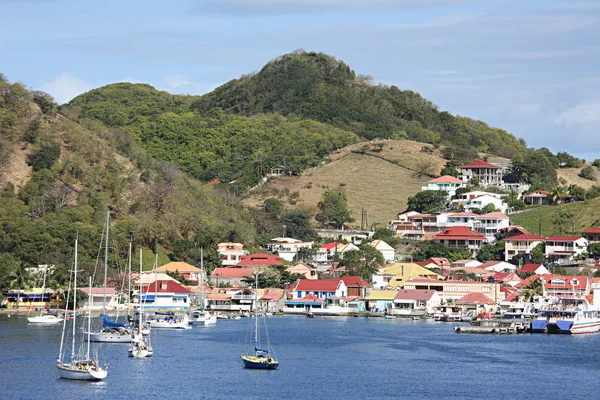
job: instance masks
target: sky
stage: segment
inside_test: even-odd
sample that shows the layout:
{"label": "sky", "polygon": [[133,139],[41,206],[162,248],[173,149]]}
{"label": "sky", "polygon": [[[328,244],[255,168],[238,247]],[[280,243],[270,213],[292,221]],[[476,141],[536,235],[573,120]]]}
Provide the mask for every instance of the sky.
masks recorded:
{"label": "sky", "polygon": [[600,156],[600,1],[555,0],[143,0],[0,0],[0,71],[11,81],[20,81],[30,88],[49,92],[61,104],[88,90],[114,82],[142,82],[172,93],[203,94],[240,75],[260,70],[264,64],[280,55],[299,49],[326,53],[346,62],[359,74],[371,75],[376,82],[418,92],[445,111],[486,121],[492,126],[504,129],[525,140],[532,147],[546,147],[554,152],[565,151],[590,161]]}

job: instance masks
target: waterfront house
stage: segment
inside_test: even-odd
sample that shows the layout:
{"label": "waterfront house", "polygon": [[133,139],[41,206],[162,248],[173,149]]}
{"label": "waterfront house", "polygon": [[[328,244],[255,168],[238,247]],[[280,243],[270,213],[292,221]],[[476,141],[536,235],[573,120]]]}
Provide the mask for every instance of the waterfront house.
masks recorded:
{"label": "waterfront house", "polygon": [[382,240],[375,240],[367,244],[373,247],[381,253],[386,263],[387,262],[394,261],[395,259],[395,249],[384,241]]}
{"label": "waterfront house", "polygon": [[544,242],[546,238],[533,234],[527,233],[518,235],[505,239],[505,261],[509,261],[515,256],[519,254],[529,255],[533,249],[539,244]]}
{"label": "waterfront house", "polygon": [[251,311],[255,302],[255,297],[256,295],[251,288],[215,288],[207,297],[207,308],[216,311],[233,311],[240,312]]}
{"label": "waterfront house", "polygon": [[456,300],[455,304],[463,307],[463,311],[474,311],[475,314],[482,311],[486,311],[493,312],[497,302],[491,299],[483,293],[478,293],[474,292],[466,295],[457,300]]}
{"label": "waterfront house", "polygon": [[417,289],[428,290],[432,289],[437,291],[443,301],[455,301],[469,293],[482,293],[494,300],[498,301],[502,299],[504,294],[500,289],[501,285],[497,283],[493,282],[465,281],[459,280],[436,280],[424,278],[419,278],[407,281],[404,286],[405,289]]}
{"label": "waterfront house", "polygon": [[548,274],[544,275],[533,275],[524,280],[520,283],[516,285],[516,288],[523,289],[529,286],[534,280],[541,279],[546,293],[551,296],[562,297],[568,297],[573,296],[578,297],[590,294],[590,282],[588,276],[566,276],[554,274]]}
{"label": "waterfront house", "polygon": [[274,312],[278,312],[283,310],[284,300],[284,289],[276,288],[267,288],[261,291],[259,290],[260,298],[259,297],[260,308],[267,311]]}
{"label": "waterfront house", "polygon": [[339,297],[348,296],[347,288],[343,280],[315,280],[299,279],[293,289],[293,299],[299,299],[304,297],[310,293],[320,299],[325,299],[334,295]]}
{"label": "waterfront house", "polygon": [[180,309],[187,310],[190,304],[189,298],[190,296],[190,290],[185,287],[178,282],[169,280],[161,281],[159,280],[142,287],[142,297],[141,299],[143,308],[170,309]]}
{"label": "waterfront house", "polygon": [[211,281],[218,287],[222,284],[227,284],[231,285],[236,284],[240,285],[244,284],[244,279],[253,276],[254,272],[252,268],[236,268],[215,268],[212,273],[211,277]]}
{"label": "waterfront house", "polygon": [[482,160],[477,160],[458,167],[459,171],[459,178],[466,184],[470,184],[473,178],[477,177],[479,181],[479,185],[483,187],[490,186],[498,186],[503,184],[503,169],[500,167]]}
{"label": "waterfront house", "polygon": [[372,290],[366,298],[367,306],[368,311],[381,312],[391,310],[394,306],[394,300],[398,292],[394,290]]}
{"label": "waterfront house", "polygon": [[239,243],[229,242],[218,243],[218,253],[223,267],[234,266],[240,261],[242,256],[248,254],[243,248],[243,244]]}
{"label": "waterfront house", "polygon": [[310,265],[303,263],[302,263],[295,265],[286,267],[286,271],[290,274],[300,274],[305,276],[305,279],[318,279],[317,272]]}
{"label": "waterfront house", "polygon": [[[104,287],[92,287],[91,294],[91,310],[102,310],[104,302]],[[115,288],[106,287],[106,302],[105,302],[107,310],[114,310],[118,308],[119,303],[119,299]],[[91,292],[89,287],[80,287],[76,289],[81,291],[87,295]],[[80,308],[88,307],[88,296],[79,305]]]}
{"label": "waterfront house", "polygon": [[422,191],[430,190],[428,191],[445,191],[445,197],[450,197],[454,196],[458,188],[466,187],[468,185],[460,179],[450,176],[445,175],[431,180],[429,180],[427,186],[421,188]]}
{"label": "waterfront house", "polygon": [[442,244],[451,249],[465,249],[470,251],[474,254],[483,244],[488,242],[488,239],[480,233],[463,226],[456,226],[445,229],[436,235],[433,239],[434,242]]}
{"label": "waterfront house", "polygon": [[201,273],[201,269],[184,262],[171,262],[164,265],[153,270],[152,272],[165,273],[176,273],[180,276],[188,280],[198,281]]}
{"label": "waterfront house", "polygon": [[284,312],[292,314],[305,313],[323,313],[324,308],[325,299],[319,297],[312,294],[307,294],[306,296],[299,298],[295,298],[285,301],[284,308]]}
{"label": "waterfront house", "polygon": [[587,228],[582,232],[582,236],[588,240],[588,243],[599,242],[600,242],[600,228]]}
{"label": "waterfront house", "polygon": [[548,198],[549,192],[544,190],[538,190],[530,193],[528,193],[522,196],[522,198],[525,204],[532,205],[543,205],[548,204]]}
{"label": "waterfront house", "polygon": [[537,264],[527,263],[529,264],[525,264],[516,272],[521,273],[526,273],[536,275],[545,275],[550,274],[550,271],[542,264]]}
{"label": "waterfront house", "polygon": [[255,269],[265,267],[274,266],[278,266],[283,265],[279,256],[268,254],[251,254],[242,256],[236,267],[241,268],[248,268]]}
{"label": "waterfront house", "polygon": [[393,302],[393,307],[389,313],[393,315],[413,315],[432,314],[435,312],[435,308],[441,303],[441,299],[437,291],[433,290],[424,290],[416,289],[412,290],[404,289],[397,290],[397,292]]}
{"label": "waterfront house", "polygon": [[367,295],[371,288],[371,285],[360,276],[345,275],[340,277],[340,278],[344,283],[347,289],[346,297],[358,297],[364,299]]}
{"label": "waterfront house", "polygon": [[565,263],[573,260],[578,256],[586,252],[587,252],[588,240],[580,236],[552,236],[546,239],[545,255],[550,262]]}

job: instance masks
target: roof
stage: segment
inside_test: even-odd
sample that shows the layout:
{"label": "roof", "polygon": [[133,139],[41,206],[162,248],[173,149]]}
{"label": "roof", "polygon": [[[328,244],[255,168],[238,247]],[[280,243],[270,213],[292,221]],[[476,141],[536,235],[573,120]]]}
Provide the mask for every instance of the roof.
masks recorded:
{"label": "roof", "polygon": [[384,241],[382,240],[375,240],[369,243],[369,245],[379,250],[395,250],[395,249]]}
{"label": "roof", "polygon": [[311,266],[304,263],[300,263],[295,265],[286,267],[286,271],[290,272],[303,270],[308,271],[312,271],[312,267]]}
{"label": "roof", "polygon": [[142,293],[190,293],[190,290],[186,288],[178,282],[169,280],[164,280],[162,281],[157,281],[152,284],[149,284],[142,288]]}
{"label": "roof", "polygon": [[544,237],[529,233],[525,234],[523,234],[517,235],[509,238],[503,239],[506,241],[546,241],[545,237]]}
{"label": "roof", "polygon": [[430,300],[436,291],[435,290],[409,289],[398,290],[394,299],[397,300],[403,299],[426,300]]}
{"label": "roof", "polygon": [[494,165],[482,160],[477,160],[465,165],[460,166],[458,167],[462,169],[469,168],[488,168],[499,169],[501,168],[495,165]]}
{"label": "roof", "polygon": [[452,176],[445,175],[428,181],[428,183],[463,183],[463,181],[459,179]]}
{"label": "roof", "polygon": [[232,296],[228,294],[224,293],[213,293],[208,296],[209,299],[217,301],[218,300],[231,300]]}
{"label": "roof", "polygon": [[184,262],[171,262],[155,269],[159,272],[169,272],[190,273],[200,273],[201,269]]}
{"label": "roof", "polygon": [[480,217],[480,215],[472,212],[456,212],[458,213],[453,213],[448,216],[452,217]]}
{"label": "roof", "polygon": [[[93,287],[91,290],[91,294],[94,295],[103,295],[104,293],[104,288],[102,287]],[[91,288],[87,287],[80,287],[76,289],[79,290],[85,293],[85,294],[89,294]],[[115,294],[115,288],[106,287],[106,293],[107,295],[111,295]]]}
{"label": "roof", "polygon": [[397,291],[393,290],[374,290],[370,292],[370,294],[364,299],[367,300],[372,300],[370,301],[379,300],[394,300],[397,294]]}
{"label": "roof", "polygon": [[325,244],[320,247],[321,249],[330,250],[334,249],[340,243],[336,242],[330,242]]}
{"label": "roof", "polygon": [[279,265],[283,265],[279,256],[262,253],[264,254],[254,254],[241,256],[239,261],[236,266],[239,267],[255,267],[262,266]]}
{"label": "roof", "polygon": [[425,261],[427,262],[436,264],[438,266],[446,266],[450,265],[449,261],[445,258],[436,257],[432,257]]}
{"label": "roof", "polygon": [[273,242],[278,243],[302,243],[302,241],[298,239],[287,237],[275,237],[277,238],[273,238],[269,241]]}
{"label": "roof", "polygon": [[576,241],[580,239],[583,239],[583,237],[579,236],[552,236],[545,239],[548,241]]}
{"label": "roof", "polygon": [[250,268],[239,268],[215,268],[212,273],[211,277],[216,278],[218,273],[219,278],[241,278],[253,275],[254,271]]}
{"label": "roof", "polygon": [[417,278],[408,280],[405,284],[416,284],[420,283],[424,284],[441,285],[449,284],[476,285],[489,285],[489,282],[470,281],[458,280],[438,280],[427,278]]}
{"label": "roof", "polygon": [[484,218],[488,218],[505,219],[509,219],[509,217],[503,213],[501,212],[492,212],[484,214],[483,214],[477,217],[481,219]]}
{"label": "roof", "polygon": [[[570,282],[573,280],[577,280],[578,284],[574,285],[575,289],[583,290],[587,289],[589,277],[583,275],[579,276],[568,276],[553,274],[549,274],[545,275],[533,275],[514,286],[519,287],[528,286],[531,282],[541,278],[545,281],[544,285],[546,289],[567,289],[569,290],[573,288]],[[553,284],[552,281],[557,279],[561,279],[565,280],[565,285]]]}
{"label": "roof", "polygon": [[347,275],[341,277],[340,280],[342,280],[347,287],[371,287],[371,285],[361,277],[359,276],[355,276]]}
{"label": "roof", "polygon": [[456,301],[456,305],[465,304],[483,304],[487,305],[494,304],[496,303],[488,297],[482,293],[473,292],[466,295]]}
{"label": "roof", "polygon": [[546,197],[549,195],[549,191],[539,190],[537,191],[531,192],[527,194],[523,195],[523,197]]}
{"label": "roof", "polygon": [[284,293],[284,289],[272,288],[266,288],[268,289],[264,289],[264,293],[263,294],[260,298],[260,300],[267,301],[277,301],[281,299],[283,297]]}
{"label": "roof", "polygon": [[488,241],[488,239],[482,234],[476,231],[472,231],[469,227],[463,226],[457,226],[453,227],[447,228],[441,232],[435,235],[434,240],[445,240],[443,239],[452,240],[477,240]]}
{"label": "roof", "polygon": [[218,243],[218,251],[226,251],[228,250],[243,251],[243,244],[239,243],[229,242]]}
{"label": "roof", "polygon": [[[147,272],[141,275],[141,283],[143,284],[147,284],[152,283],[157,280],[171,280],[176,281],[176,279],[164,273]],[[136,284],[139,285],[140,281],[138,278]]]}
{"label": "roof", "polygon": [[533,264],[529,263],[531,264],[524,264],[519,270],[519,272],[531,273],[535,273],[535,271],[540,267],[544,265],[542,264]]}
{"label": "roof", "polygon": [[340,280],[313,280],[299,279],[293,291],[315,291],[334,292],[337,290]]}
{"label": "roof", "polygon": [[591,227],[593,228],[587,228],[583,230],[583,233],[586,234],[600,234],[600,228],[595,228]]}

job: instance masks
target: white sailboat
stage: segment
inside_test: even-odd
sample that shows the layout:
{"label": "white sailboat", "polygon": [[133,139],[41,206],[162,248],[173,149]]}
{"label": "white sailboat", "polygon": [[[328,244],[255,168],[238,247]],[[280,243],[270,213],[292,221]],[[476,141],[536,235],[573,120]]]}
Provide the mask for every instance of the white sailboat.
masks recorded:
{"label": "white sailboat", "polygon": [[[278,369],[279,363],[270,344],[267,329],[265,315],[259,316],[258,311],[258,274],[256,274],[255,279],[256,279],[254,317],[254,342],[251,350],[244,351],[241,356],[244,367],[250,369]],[[266,342],[266,348],[262,348],[260,341],[261,340],[259,319],[264,320],[264,330]]]}
{"label": "white sailboat", "polygon": [[136,358],[144,358],[153,356],[153,349],[150,342],[150,337],[144,335],[143,330],[143,310],[141,298],[142,294],[142,278],[141,280],[142,272],[142,249],[140,249],[140,280],[138,301],[139,313],[139,321],[138,330],[137,334],[134,330],[133,339],[133,345],[128,350],[129,356]]}
{"label": "white sailboat", "polygon": [[200,307],[198,310],[194,310],[189,313],[189,325],[203,325],[207,326],[216,324],[217,320],[217,315],[209,312],[205,307],[204,290],[204,279],[203,256],[203,248],[201,248],[201,270],[199,282],[200,288]]}
{"label": "white sailboat", "polygon": [[49,314],[43,315],[44,309],[43,305],[45,292],[45,284],[46,280],[47,268],[44,270],[44,274],[42,290],[42,306],[40,311],[40,315],[33,317],[28,317],[28,322],[35,324],[55,324],[60,323],[64,319],[55,315]]}
{"label": "white sailboat", "polygon": [[[77,356],[75,352],[75,343],[77,319],[74,319],[72,325],[72,341],[70,362],[65,362],[63,352],[66,327],[66,319],[63,324],[59,354],[56,365],[60,377],[65,379],[82,380],[101,380],[106,378],[108,365],[103,368],[99,366],[97,355],[93,360],[90,353],[91,347],[90,341],[91,307],[91,277],[89,281],[90,292],[88,295],[88,323],[87,346],[85,357]],[[77,240],[76,238],[74,250],[73,290],[73,313],[76,313],[77,271]],[[68,294],[65,309],[65,315],[68,310]]]}
{"label": "white sailboat", "polygon": [[130,329],[124,324],[110,321],[106,314],[106,293],[107,281],[108,259],[108,243],[110,219],[110,213],[107,211],[106,218],[105,245],[104,260],[103,304],[102,319],[102,328],[97,332],[90,332],[91,341],[96,342],[121,343],[131,343],[132,339]]}

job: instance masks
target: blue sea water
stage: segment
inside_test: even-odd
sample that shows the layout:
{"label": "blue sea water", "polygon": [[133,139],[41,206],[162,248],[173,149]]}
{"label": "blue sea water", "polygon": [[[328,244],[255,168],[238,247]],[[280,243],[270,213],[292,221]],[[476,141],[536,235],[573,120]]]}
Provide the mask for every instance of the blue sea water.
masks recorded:
{"label": "blue sea water", "polygon": [[60,340],[60,327],[29,326],[25,317],[0,315],[0,399],[202,399],[378,399],[382,398],[433,399],[597,398],[600,393],[600,335],[567,336],[534,334],[501,336],[454,334],[452,324],[421,320],[390,320],[378,318],[336,318],[268,317],[271,342],[280,361],[280,368],[274,371],[244,370],[240,356],[249,319],[235,321],[219,320],[215,326],[198,326],[186,331],[152,331],[154,358],[140,360],[127,357],[127,345],[100,344],[100,357],[110,363],[107,380],[96,383],[59,380],[55,366]]}

